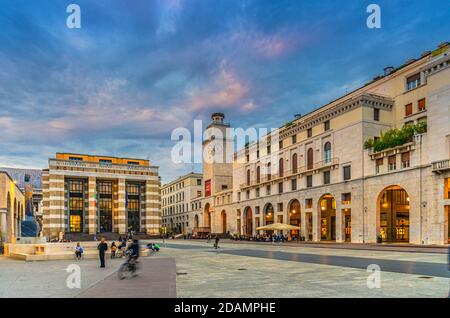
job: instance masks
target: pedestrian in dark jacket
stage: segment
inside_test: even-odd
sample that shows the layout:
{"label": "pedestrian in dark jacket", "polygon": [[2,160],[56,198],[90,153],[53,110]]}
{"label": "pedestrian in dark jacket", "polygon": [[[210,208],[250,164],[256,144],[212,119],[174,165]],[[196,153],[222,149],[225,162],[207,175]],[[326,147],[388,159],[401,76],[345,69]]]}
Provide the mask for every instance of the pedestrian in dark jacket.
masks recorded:
{"label": "pedestrian in dark jacket", "polygon": [[108,246],[106,242],[105,243],[105,238],[102,237],[101,240],[100,244],[99,242],[97,249],[98,247],[100,262],[100,266],[101,268],[105,268],[105,253],[108,249]]}
{"label": "pedestrian in dark jacket", "polygon": [[219,239],[220,240],[219,236],[216,235],[215,240],[215,244],[214,245],[215,249],[219,248],[219,244],[218,246],[219,243]]}

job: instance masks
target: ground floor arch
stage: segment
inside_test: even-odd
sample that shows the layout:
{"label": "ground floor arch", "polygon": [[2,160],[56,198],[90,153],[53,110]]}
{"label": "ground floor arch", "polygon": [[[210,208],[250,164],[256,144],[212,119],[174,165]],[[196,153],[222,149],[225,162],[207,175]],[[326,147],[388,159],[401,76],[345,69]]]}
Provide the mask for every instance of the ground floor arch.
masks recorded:
{"label": "ground floor arch", "polygon": [[271,203],[267,203],[264,207],[263,212],[263,224],[265,225],[269,225],[274,223],[274,209],[272,204]]}
{"label": "ground floor arch", "polygon": [[336,241],[336,201],[333,195],[328,193],[321,196],[319,202],[318,212],[320,216],[320,240],[327,241]]}
{"label": "ground floor arch", "polygon": [[[294,199],[289,202],[288,207],[288,224],[298,227],[301,227],[301,211],[300,202],[296,199]],[[299,237],[300,235],[300,230],[293,230],[289,232],[292,237]]]}
{"label": "ground floor arch", "polygon": [[409,242],[410,238],[410,198],[405,189],[397,185],[392,185],[382,190],[378,196],[377,203],[377,224],[379,224],[378,231],[377,230],[379,236],[383,242]]}
{"label": "ground floor arch", "polygon": [[194,217],[194,227],[197,228],[199,227],[199,216],[196,214]]}
{"label": "ground floor arch", "polygon": [[210,205],[208,202],[205,206],[204,213],[204,227],[211,229],[211,216]]}
{"label": "ground floor arch", "polygon": [[251,207],[247,207],[244,209],[243,220],[243,235],[247,236],[251,236],[253,232],[253,212]]}
{"label": "ground floor arch", "polygon": [[227,215],[225,210],[224,209],[221,213],[221,220],[222,230],[222,234],[226,234],[227,232]]}

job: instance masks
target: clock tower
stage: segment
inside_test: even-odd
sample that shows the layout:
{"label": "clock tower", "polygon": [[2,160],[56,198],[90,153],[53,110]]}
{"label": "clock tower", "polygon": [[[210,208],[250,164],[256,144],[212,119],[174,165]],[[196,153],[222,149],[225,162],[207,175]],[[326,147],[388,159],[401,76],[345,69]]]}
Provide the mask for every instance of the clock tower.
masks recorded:
{"label": "clock tower", "polygon": [[233,147],[233,139],[229,132],[230,125],[224,122],[225,115],[222,113],[213,113],[211,117],[212,121],[206,128],[204,135],[203,148],[203,169],[205,189],[204,188],[205,197],[211,196],[218,192],[232,189],[232,169]]}

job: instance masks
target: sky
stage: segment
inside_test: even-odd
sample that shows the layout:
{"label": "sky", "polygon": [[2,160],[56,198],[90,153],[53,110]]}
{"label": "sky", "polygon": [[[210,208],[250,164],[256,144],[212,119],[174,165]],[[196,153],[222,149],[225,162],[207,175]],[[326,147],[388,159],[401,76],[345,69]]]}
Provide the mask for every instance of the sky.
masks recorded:
{"label": "sky", "polygon": [[[192,170],[201,172],[201,165],[175,164],[171,159],[171,151],[176,142],[171,140],[171,132],[178,127],[193,128],[194,119],[203,120],[206,127],[212,112],[224,112],[227,120],[233,127],[278,127],[293,119],[295,114],[305,114],[368,82],[387,66],[398,66],[445,41],[450,40],[450,0],[389,0],[305,1],[265,0],[85,0],[0,0],[0,166],[35,168],[45,168],[56,152],[83,153],[149,159],[153,165],[159,166],[162,181],[166,182]],[[381,29],[369,29],[366,24],[367,16],[366,8],[373,2],[381,7]],[[72,3],[79,4],[81,11],[81,28],[68,29],[66,7]]]}

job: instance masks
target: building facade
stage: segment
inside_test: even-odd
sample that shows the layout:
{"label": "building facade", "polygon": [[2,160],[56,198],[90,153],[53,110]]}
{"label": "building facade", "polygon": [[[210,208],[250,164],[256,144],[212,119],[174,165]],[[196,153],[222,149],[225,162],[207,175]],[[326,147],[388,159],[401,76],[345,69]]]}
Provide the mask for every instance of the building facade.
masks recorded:
{"label": "building facade", "polygon": [[[399,242],[419,244],[447,244],[449,239],[450,187],[450,45],[444,42],[436,50],[423,53],[420,58],[408,61],[398,68],[387,67],[382,75],[363,86],[303,116],[299,116],[235,153],[231,164],[205,164],[205,187],[207,180],[221,180],[224,186],[215,184],[204,201],[202,225],[211,227],[213,233],[235,233],[243,235],[256,235],[256,227],[276,222],[292,224],[301,227],[299,233],[289,233],[311,241],[328,241],[361,243],[388,242]],[[204,152],[210,151],[212,140],[206,138]],[[220,139],[221,149],[226,149],[228,140]],[[223,127],[214,121],[210,127]]]}
{"label": "building facade", "polygon": [[24,194],[10,175],[4,171],[0,171],[0,242],[5,243],[14,243],[17,237],[21,237],[21,222],[25,217],[25,196]]}
{"label": "building facade", "polygon": [[161,191],[162,213],[162,225],[165,233],[172,233],[183,234],[192,233],[195,225],[195,217],[192,213],[200,208],[198,205],[199,198],[203,198],[203,175],[199,173],[190,173],[181,177],[162,186]]}
{"label": "building facade", "polygon": [[128,231],[153,235],[159,234],[160,222],[160,184],[158,172],[158,167],[150,165],[149,160],[61,153],[57,153],[55,158],[49,159],[49,168],[43,171],[43,232],[45,236],[58,237],[60,232],[65,233],[83,233],[92,234],[112,232],[125,235]]}
{"label": "building facade", "polygon": [[0,167],[0,171],[4,171],[10,175],[17,185],[25,195],[26,199],[25,208],[26,213],[30,218],[34,218],[37,223],[38,223],[40,228],[42,228],[42,203],[43,199],[42,188],[42,170],[34,169],[8,168],[10,167]]}

